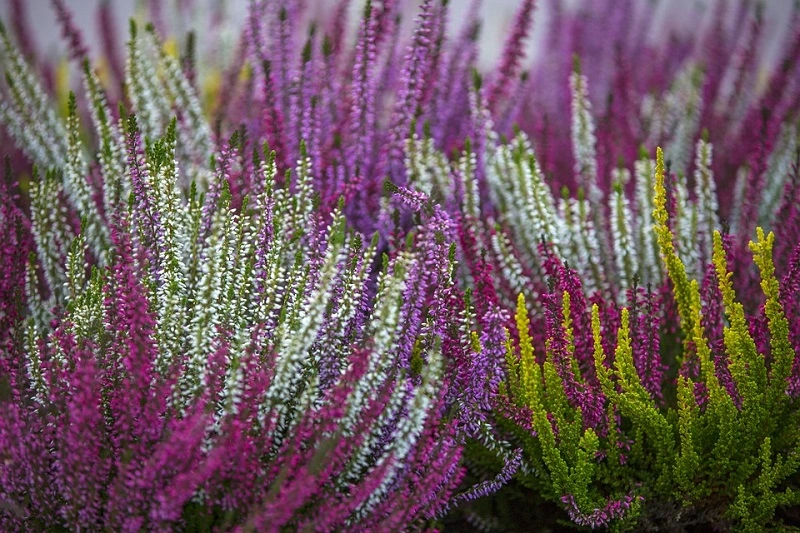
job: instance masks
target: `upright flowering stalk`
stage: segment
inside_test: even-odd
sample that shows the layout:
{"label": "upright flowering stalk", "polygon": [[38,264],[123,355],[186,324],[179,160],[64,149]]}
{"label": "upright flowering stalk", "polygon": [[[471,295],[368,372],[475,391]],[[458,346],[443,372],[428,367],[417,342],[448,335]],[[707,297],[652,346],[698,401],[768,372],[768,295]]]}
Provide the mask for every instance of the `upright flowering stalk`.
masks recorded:
{"label": "upright flowering stalk", "polygon": [[7,398],[16,385],[21,369],[18,365],[19,361],[20,339],[14,326],[25,316],[25,296],[26,268],[32,247],[29,223],[13,196],[12,189],[14,184],[10,183],[11,171],[7,166],[4,179],[0,186],[0,207],[0,227],[6,236],[0,251],[4,268],[0,277],[0,329],[3,333],[0,337],[0,363],[5,379],[3,383],[4,390],[2,394]]}

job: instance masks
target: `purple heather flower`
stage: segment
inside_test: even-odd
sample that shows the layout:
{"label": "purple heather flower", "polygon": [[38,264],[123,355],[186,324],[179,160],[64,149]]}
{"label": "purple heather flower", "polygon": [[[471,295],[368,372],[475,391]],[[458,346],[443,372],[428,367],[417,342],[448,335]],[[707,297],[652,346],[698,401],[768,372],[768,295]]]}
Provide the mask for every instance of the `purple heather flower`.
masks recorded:
{"label": "purple heather flower", "polygon": [[569,494],[562,496],[561,500],[564,504],[572,521],[579,525],[587,526],[593,529],[607,526],[614,520],[623,517],[630,509],[634,502],[643,501],[644,497],[629,494],[618,500],[609,500],[604,507],[595,509],[590,513],[587,514],[579,510],[573,496]]}

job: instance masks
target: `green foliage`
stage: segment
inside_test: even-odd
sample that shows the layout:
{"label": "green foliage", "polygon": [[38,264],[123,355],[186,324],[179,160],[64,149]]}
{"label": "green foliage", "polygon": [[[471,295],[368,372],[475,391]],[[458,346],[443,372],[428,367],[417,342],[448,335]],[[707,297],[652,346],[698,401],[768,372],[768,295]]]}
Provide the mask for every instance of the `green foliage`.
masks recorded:
{"label": "green foliage", "polygon": [[[539,492],[550,500],[563,502],[575,523],[593,526],[609,526],[617,530],[675,528],[712,524],[748,532],[783,526],[776,518],[776,510],[800,503],[800,404],[787,393],[788,381],[795,359],[772,259],[773,236],[758,228],[756,241],[750,244],[765,298],[764,313],[770,334],[768,350],[761,352],[749,329],[750,319],[734,290],[720,233],[713,234],[713,261],[727,321],[722,327],[725,359],[713,358],[697,279],[691,279],[675,248],[667,209],[663,153],[658,149],[655,173],[654,232],[676,301],[683,344],[681,361],[695,357],[700,366],[697,378],[679,373],[675,398],[658,402],[644,385],[635,362],[631,338],[634,332],[629,309],[622,309],[614,354],[606,353],[603,342],[604,325],[598,305],[593,305],[591,315],[596,383],[591,385],[577,370],[569,293],[562,293],[562,326],[575,380],[566,379],[549,352],[554,333],[547,331],[545,357],[537,363],[524,296],[519,297],[516,316],[518,344],[508,341],[506,392],[512,404],[530,414],[532,431],[526,431],[506,417],[510,437],[523,449],[526,463],[544,468],[516,474],[524,486],[546,486]],[[602,409],[607,417],[592,428],[584,412],[588,408]],[[719,364],[728,366],[733,386],[721,384]],[[575,399],[590,390],[596,393],[591,407]]]}

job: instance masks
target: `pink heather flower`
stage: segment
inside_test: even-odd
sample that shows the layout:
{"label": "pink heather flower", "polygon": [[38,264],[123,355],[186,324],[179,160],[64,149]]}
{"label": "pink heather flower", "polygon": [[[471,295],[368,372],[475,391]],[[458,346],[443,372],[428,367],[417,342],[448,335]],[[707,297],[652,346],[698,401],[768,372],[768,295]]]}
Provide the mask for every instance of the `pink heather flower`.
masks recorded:
{"label": "pink heather flower", "polygon": [[607,501],[604,507],[595,509],[588,513],[581,511],[578,507],[573,496],[568,494],[561,497],[561,501],[565,504],[568,513],[572,521],[579,525],[587,526],[593,529],[607,526],[615,519],[622,518],[629,510],[634,503],[643,501],[644,497],[629,494],[620,499]]}

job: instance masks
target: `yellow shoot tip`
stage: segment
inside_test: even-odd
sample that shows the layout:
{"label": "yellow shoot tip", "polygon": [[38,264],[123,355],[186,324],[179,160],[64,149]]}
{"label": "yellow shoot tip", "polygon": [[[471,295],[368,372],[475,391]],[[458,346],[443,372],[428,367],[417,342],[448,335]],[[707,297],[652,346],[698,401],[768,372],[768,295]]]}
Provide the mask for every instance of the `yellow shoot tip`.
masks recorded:
{"label": "yellow shoot tip", "polygon": [[517,300],[517,307],[515,315],[515,319],[518,332],[520,348],[523,358],[530,352],[532,356],[532,348],[529,333],[530,321],[526,306],[526,302],[523,294],[520,293]]}
{"label": "yellow shoot tip", "polygon": [[482,351],[482,347],[480,343],[480,339],[478,333],[475,331],[471,331],[470,336],[472,345],[471,347],[475,353],[479,353]]}
{"label": "yellow shoot tip", "polygon": [[178,45],[177,41],[173,38],[172,38],[165,41],[163,45],[163,49],[166,54],[176,59],[180,59],[180,54]]}
{"label": "yellow shoot tip", "polygon": [[[572,324],[573,324],[571,316],[571,298],[569,292],[563,290],[562,301],[562,326],[566,336],[568,353],[574,353],[574,334]],[[576,369],[577,371],[577,361],[573,359]]]}
{"label": "yellow shoot tip", "polygon": [[238,81],[245,82],[249,81],[253,74],[253,69],[250,63],[245,63],[239,72],[238,77]]}
{"label": "yellow shoot tip", "polygon": [[207,111],[211,110],[217,102],[219,96],[221,91],[222,81],[222,77],[218,70],[214,70],[206,77],[203,83],[203,91],[204,97],[203,101],[204,109]]}
{"label": "yellow shoot tip", "polygon": [[591,309],[591,322],[593,335],[595,358],[600,360],[604,359],[604,355],[602,344],[602,337],[598,305],[594,302]]}
{"label": "yellow shoot tip", "polygon": [[654,202],[654,216],[659,225],[666,226],[668,217],[666,206],[666,189],[664,183],[665,166],[663,152],[660,146],[656,148],[656,157],[655,180],[654,187],[655,191]]}
{"label": "yellow shoot tip", "polygon": [[764,253],[768,253],[771,255],[775,237],[773,232],[769,232],[766,236],[762,227],[758,226],[756,229],[756,241],[750,241],[749,246],[750,250],[755,254]]}
{"label": "yellow shoot tip", "polygon": [[59,113],[60,113],[63,119],[69,116],[69,103],[68,105],[70,90],[69,67],[69,61],[65,58],[58,62],[58,65],[56,71],[55,87]]}
{"label": "yellow shoot tip", "polygon": [[713,233],[712,259],[720,282],[724,279],[728,278],[727,273],[727,256],[723,246],[720,232],[716,229]]}
{"label": "yellow shoot tip", "polygon": [[597,304],[592,305],[591,319],[593,335],[595,369],[599,380],[604,392],[608,395],[613,395],[614,387],[610,379],[610,369],[605,366],[605,361],[606,357],[602,343],[602,336],[599,313],[599,308]]}
{"label": "yellow shoot tip", "polygon": [[519,364],[521,388],[520,391],[522,401],[532,409],[535,409],[540,395],[538,390],[541,386],[541,377],[539,372],[539,368],[535,360],[533,347],[529,333],[530,322],[525,302],[524,294],[519,293],[517,300],[517,307],[515,318],[518,332],[520,356]]}

